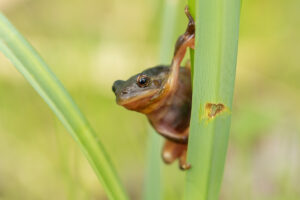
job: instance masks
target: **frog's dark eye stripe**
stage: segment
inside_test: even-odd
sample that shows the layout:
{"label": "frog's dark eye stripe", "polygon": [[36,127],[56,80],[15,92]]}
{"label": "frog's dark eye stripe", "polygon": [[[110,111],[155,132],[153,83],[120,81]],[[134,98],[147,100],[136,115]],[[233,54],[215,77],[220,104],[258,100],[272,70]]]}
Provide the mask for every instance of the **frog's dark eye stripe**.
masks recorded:
{"label": "frog's dark eye stripe", "polygon": [[151,80],[148,76],[144,75],[140,75],[137,77],[137,81],[136,82],[138,86],[143,88],[148,86],[150,84]]}

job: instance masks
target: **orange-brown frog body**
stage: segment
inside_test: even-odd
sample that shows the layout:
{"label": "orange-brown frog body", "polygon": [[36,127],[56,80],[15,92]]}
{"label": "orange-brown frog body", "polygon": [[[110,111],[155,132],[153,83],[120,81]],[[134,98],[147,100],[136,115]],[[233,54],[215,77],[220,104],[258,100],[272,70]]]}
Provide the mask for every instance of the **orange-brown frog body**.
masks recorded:
{"label": "orange-brown frog body", "polygon": [[186,9],[186,13],[189,19],[189,23],[186,32],[178,38],[175,48],[174,57],[173,57],[171,66],[157,66],[146,70],[124,81],[119,80],[114,82],[112,89],[116,96],[116,100],[118,104],[130,110],[133,110],[145,114],[153,127],[160,134],[166,138],[166,141],[162,153],[163,160],[167,163],[172,163],[174,160],[179,159],[179,165],[181,169],[189,169],[190,165],[186,161],[187,146],[188,140],[190,116],[191,112],[192,89],[191,82],[191,74],[189,64],[185,67],[180,67],[181,62],[185,54],[187,47],[194,48],[194,21]]}
{"label": "orange-brown frog body", "polygon": [[143,113],[147,116],[150,122],[157,132],[163,136],[168,140],[162,153],[163,158],[165,162],[170,163],[177,158],[186,153],[186,147],[188,136],[190,118],[192,93],[190,69],[186,67],[181,67],[180,70],[178,83],[176,84],[176,88],[173,88],[173,92],[169,94],[166,84],[170,73],[170,67],[166,66],[156,66],[134,76],[133,76],[126,81],[117,80],[113,85],[113,90],[116,96],[117,103],[128,109]]}

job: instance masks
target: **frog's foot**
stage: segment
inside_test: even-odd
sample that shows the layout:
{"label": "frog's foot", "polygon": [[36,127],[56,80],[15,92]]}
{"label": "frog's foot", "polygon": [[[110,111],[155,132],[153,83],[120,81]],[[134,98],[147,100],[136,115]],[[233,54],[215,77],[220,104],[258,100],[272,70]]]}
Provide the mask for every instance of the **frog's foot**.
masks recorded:
{"label": "frog's foot", "polygon": [[190,34],[194,34],[195,32],[195,24],[194,20],[189,11],[189,9],[187,5],[185,8],[185,13],[189,20],[188,26],[186,31],[190,33]]}
{"label": "frog's foot", "polygon": [[170,164],[174,162],[175,160],[181,156],[183,152],[186,148],[187,145],[185,144],[180,144],[172,142],[173,141],[166,140],[166,141],[163,148],[162,152],[162,156],[163,160],[166,164]]}
{"label": "frog's foot", "polygon": [[186,158],[187,160],[187,149],[186,147],[179,158],[179,168],[182,170],[187,170],[191,168],[191,166],[188,162],[187,164]]}
{"label": "frog's foot", "polygon": [[195,41],[194,39],[195,35],[195,23],[193,18],[189,12],[188,7],[187,5],[185,8],[185,13],[189,20],[188,25],[184,34],[180,36],[177,40],[175,47],[174,57],[184,57],[186,48],[189,47],[194,49],[194,45]]}

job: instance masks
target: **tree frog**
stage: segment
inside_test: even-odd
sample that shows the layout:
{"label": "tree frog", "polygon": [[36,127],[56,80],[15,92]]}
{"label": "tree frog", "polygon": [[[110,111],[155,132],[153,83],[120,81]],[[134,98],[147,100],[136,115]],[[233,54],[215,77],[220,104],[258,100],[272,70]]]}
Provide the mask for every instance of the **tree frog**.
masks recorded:
{"label": "tree frog", "polygon": [[133,76],[126,81],[118,80],[114,82],[112,89],[116,96],[116,102],[120,105],[130,110],[136,111],[145,114],[149,121],[156,131],[166,139],[162,152],[162,157],[165,163],[169,164],[178,159],[180,169],[185,170],[189,169],[191,166],[186,160],[187,149],[189,130],[189,126],[191,111],[192,92],[191,77],[191,71],[189,65],[185,67],[180,67],[180,65],[188,47],[195,49],[194,48],[195,25],[192,17],[186,7],[185,12],[189,20],[189,22],[185,33],[178,38],[175,47],[174,55],[170,66],[166,66],[160,65],[146,70]]}

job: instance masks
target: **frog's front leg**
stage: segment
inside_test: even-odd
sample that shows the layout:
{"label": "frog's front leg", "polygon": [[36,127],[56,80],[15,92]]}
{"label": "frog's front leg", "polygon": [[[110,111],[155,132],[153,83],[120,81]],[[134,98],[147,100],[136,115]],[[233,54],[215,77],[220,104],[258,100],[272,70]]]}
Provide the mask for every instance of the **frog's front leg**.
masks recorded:
{"label": "frog's front leg", "polygon": [[189,21],[188,25],[184,34],[179,37],[176,43],[175,48],[174,55],[173,57],[171,67],[170,65],[171,71],[168,79],[168,83],[167,85],[169,89],[170,92],[176,90],[176,85],[178,82],[180,67],[180,65],[185,55],[186,51],[188,47],[194,49],[195,37],[195,24],[193,19],[188,10],[188,7],[185,7],[185,12],[189,20]]}
{"label": "frog's front leg", "polygon": [[162,156],[163,160],[166,164],[170,164],[174,162],[175,160],[181,156],[183,152],[186,148],[186,145],[184,144],[180,144],[173,142],[169,140],[166,140],[164,146],[162,150]]}

